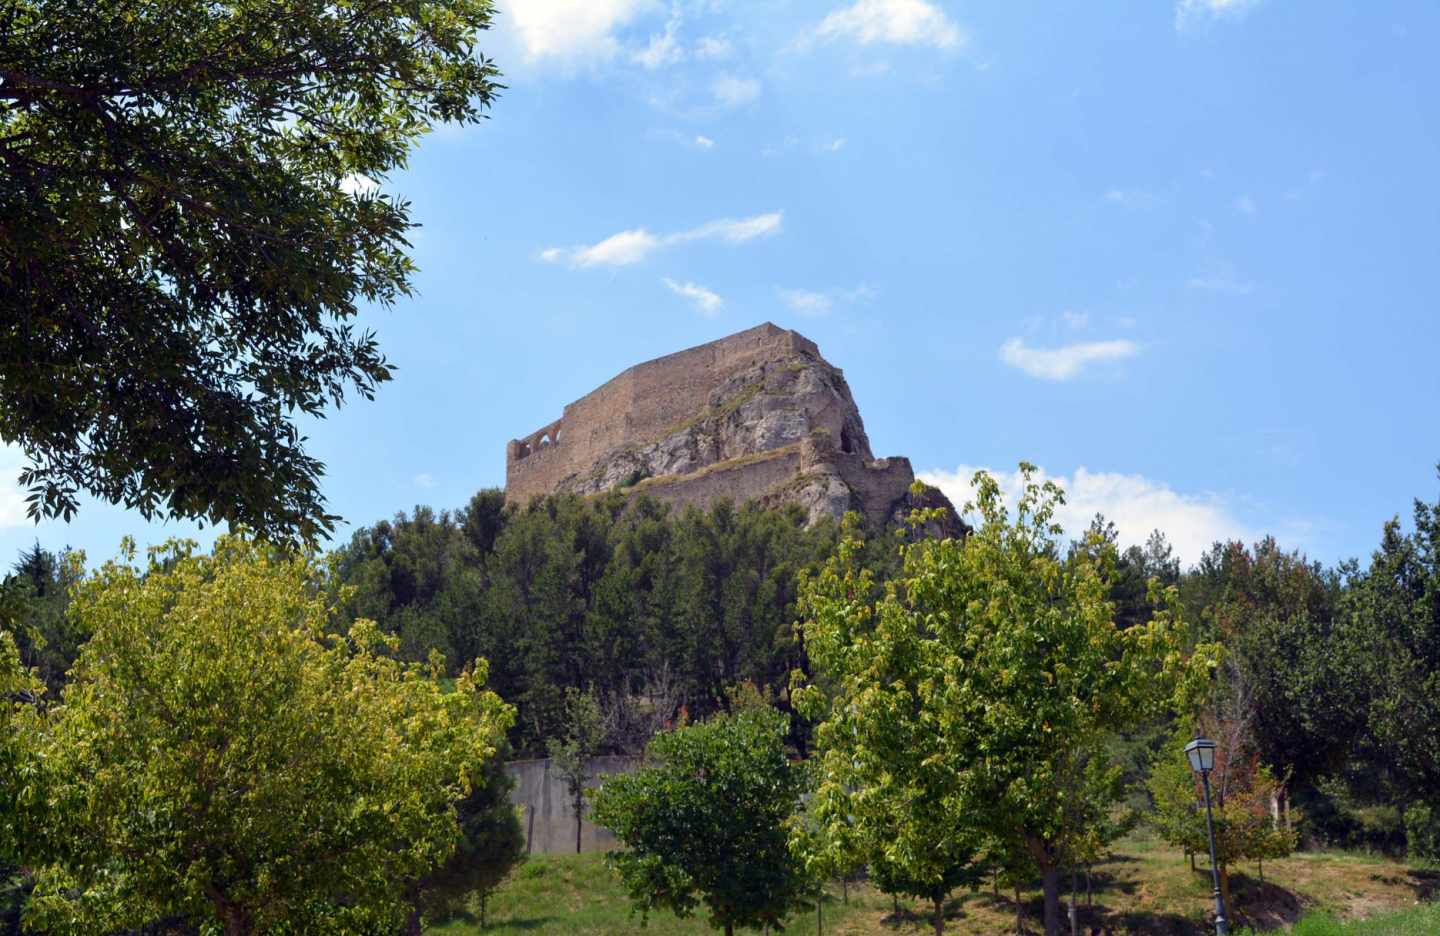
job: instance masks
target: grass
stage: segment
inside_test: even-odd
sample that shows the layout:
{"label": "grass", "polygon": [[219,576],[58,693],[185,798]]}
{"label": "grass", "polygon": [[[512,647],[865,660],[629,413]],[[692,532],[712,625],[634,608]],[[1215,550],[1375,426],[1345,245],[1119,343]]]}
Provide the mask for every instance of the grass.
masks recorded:
{"label": "grass", "polygon": [[[1232,925],[1262,932],[1295,925],[1292,936],[1431,936],[1440,932],[1440,903],[1415,904],[1440,898],[1440,871],[1409,866],[1376,856],[1335,852],[1311,852],[1264,864],[1263,882],[1256,865],[1231,869]],[[667,913],[652,915],[646,928],[630,914],[627,897],[598,854],[574,856],[536,856],[518,869],[489,900],[488,925],[482,931],[476,918],[455,919],[430,931],[457,936],[540,934],[651,934],[655,936],[714,933],[703,916],[682,921]],[[1082,933],[1099,924],[1116,936],[1202,936],[1213,931],[1207,926],[1211,887],[1208,868],[1201,861],[1194,872],[1177,851],[1146,835],[1139,833],[1119,842],[1112,857],[1092,870],[1093,906],[1087,906],[1082,877],[1078,897]],[[895,901],[865,885],[850,884],[848,904],[840,899],[840,885],[832,883],[824,910],[825,936],[921,936],[932,932],[927,908],[915,901]],[[1015,933],[1016,907],[1011,895],[983,888],[977,893],[956,893],[946,907],[946,933],[973,936]],[[1042,906],[1037,885],[1021,892],[1021,906],[1028,934],[1041,932]],[[814,911],[796,920],[789,933],[814,933]]]}
{"label": "grass", "polygon": [[[1440,904],[1428,904],[1395,913],[1385,913],[1363,920],[1343,922],[1328,914],[1320,913],[1306,915],[1292,928],[1290,936],[1433,936],[1440,931]],[[1235,936],[1258,936],[1255,930],[1242,930]]]}
{"label": "grass", "polygon": [[[605,866],[602,855],[593,854],[533,856],[507,879],[488,900],[486,926],[481,929],[477,911],[427,929],[427,933],[451,936],[519,936],[523,934],[566,934],[570,936],[607,936],[611,934],[644,934],[650,936],[695,936],[716,933],[703,914],[682,921],[669,913],[652,914],[644,927],[639,916],[631,914],[629,900],[613,873]],[[847,917],[852,909],[832,894],[823,907],[827,933],[834,932],[828,924]],[[813,911],[804,918],[814,928]],[[792,926],[791,932],[804,932],[804,927]]]}

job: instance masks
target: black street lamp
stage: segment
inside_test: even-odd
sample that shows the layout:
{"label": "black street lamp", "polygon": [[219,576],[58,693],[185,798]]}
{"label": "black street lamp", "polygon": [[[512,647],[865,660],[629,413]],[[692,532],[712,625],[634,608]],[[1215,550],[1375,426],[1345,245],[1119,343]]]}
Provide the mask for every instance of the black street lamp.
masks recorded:
{"label": "black street lamp", "polygon": [[1198,736],[1186,746],[1185,751],[1193,771],[1201,775],[1204,791],[1207,822],[1207,827],[1216,913],[1215,923],[1217,936],[1228,936],[1228,924],[1225,917],[1216,854],[1208,777],[1214,766],[1216,744],[1212,741]]}

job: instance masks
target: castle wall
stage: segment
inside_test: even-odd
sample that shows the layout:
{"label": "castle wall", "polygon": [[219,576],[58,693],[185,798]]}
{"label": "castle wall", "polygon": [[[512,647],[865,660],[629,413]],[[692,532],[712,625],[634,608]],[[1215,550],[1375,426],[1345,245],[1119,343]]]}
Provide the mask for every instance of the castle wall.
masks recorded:
{"label": "castle wall", "polygon": [[637,365],[566,407],[560,420],[508,444],[506,498],[520,502],[554,491],[565,478],[591,470],[604,455],[619,448],[650,443],[710,404],[710,395],[733,374],[760,362],[803,352],[819,357],[818,348],[807,338],[768,323],[719,340]]}
{"label": "castle wall", "polygon": [[644,482],[634,489],[679,509],[691,506],[706,508],[720,499],[729,499],[738,506],[783,483],[793,480],[802,468],[801,446],[793,445],[758,455],[719,463],[688,475],[669,476]]}

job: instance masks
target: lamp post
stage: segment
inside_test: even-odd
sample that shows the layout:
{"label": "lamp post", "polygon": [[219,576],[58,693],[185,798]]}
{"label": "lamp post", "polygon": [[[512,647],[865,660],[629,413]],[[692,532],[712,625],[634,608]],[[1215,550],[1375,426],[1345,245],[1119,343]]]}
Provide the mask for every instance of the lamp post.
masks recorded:
{"label": "lamp post", "polygon": [[1214,766],[1216,744],[1212,741],[1198,736],[1186,746],[1185,752],[1193,771],[1201,776],[1204,792],[1207,822],[1207,832],[1209,845],[1216,916],[1215,923],[1217,936],[1228,936],[1228,924],[1225,916],[1216,853],[1209,783],[1208,778]]}

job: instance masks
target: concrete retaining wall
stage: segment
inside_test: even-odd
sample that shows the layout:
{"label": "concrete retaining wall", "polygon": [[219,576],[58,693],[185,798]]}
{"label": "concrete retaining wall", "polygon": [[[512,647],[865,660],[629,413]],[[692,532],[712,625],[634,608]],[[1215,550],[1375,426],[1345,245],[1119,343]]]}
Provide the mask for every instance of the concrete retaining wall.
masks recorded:
{"label": "concrete retaining wall", "polygon": [[[509,762],[505,768],[515,782],[511,795],[512,802],[522,808],[521,823],[526,835],[528,852],[536,854],[575,853],[575,818],[569,796],[561,779],[551,772],[549,758]],[[618,839],[607,830],[595,826],[585,818],[581,819],[581,850],[586,851],[602,851],[617,847]],[[606,775],[629,772],[639,765],[639,758],[632,756],[606,756],[595,758],[592,762],[598,778]]]}

